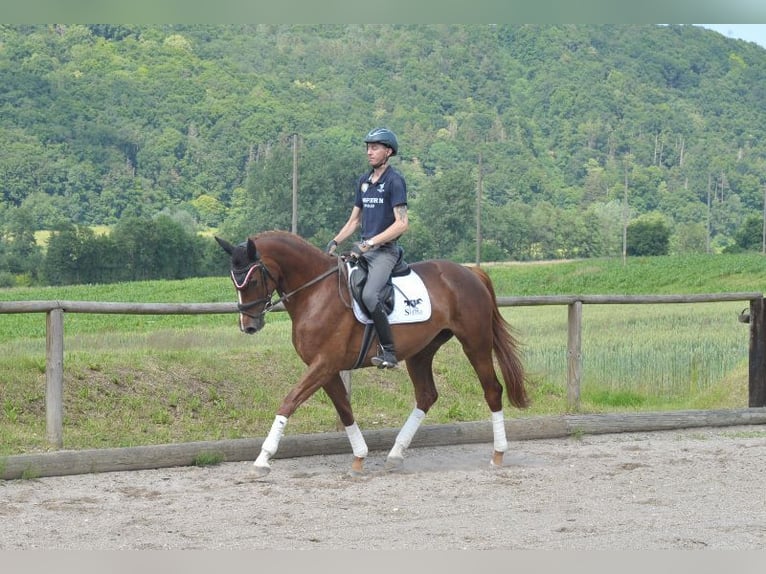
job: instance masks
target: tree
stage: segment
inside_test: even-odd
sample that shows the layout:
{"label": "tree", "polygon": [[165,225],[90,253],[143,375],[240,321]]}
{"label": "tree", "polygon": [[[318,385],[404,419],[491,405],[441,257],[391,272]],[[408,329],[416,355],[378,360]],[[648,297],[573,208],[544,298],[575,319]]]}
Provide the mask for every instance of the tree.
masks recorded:
{"label": "tree", "polygon": [[364,153],[363,134],[353,133],[337,128],[307,140],[301,139],[298,160],[299,173],[298,182],[298,234],[319,246],[324,247],[345,222],[352,208],[355,195],[355,186],[359,176],[368,168]]}
{"label": "tree", "polygon": [[736,232],[734,236],[735,245],[740,249],[746,251],[761,251],[763,240],[763,220],[762,216],[754,215],[750,215]]}
{"label": "tree", "polygon": [[675,232],[671,239],[671,253],[676,254],[705,253],[707,250],[707,231],[704,223],[685,223],[681,224],[677,224]]}
{"label": "tree", "polygon": [[36,241],[35,234],[34,217],[32,212],[27,206],[7,210],[7,219],[4,225],[5,237],[5,265],[8,272],[18,276],[26,275],[33,282],[38,278],[42,257],[42,250]]}
{"label": "tree", "polygon": [[286,142],[281,142],[268,147],[268,157],[258,161],[252,165],[248,173],[248,183],[247,190],[249,202],[243,206],[248,226],[247,235],[269,230],[290,230],[292,218],[292,152]]}
{"label": "tree", "polygon": [[113,244],[109,237],[97,237],[91,228],[84,226],[77,226],[70,224],[63,224],[51,234],[42,267],[44,280],[51,285],[90,284],[111,282],[112,273],[117,263],[114,257],[110,256],[113,251]]}
{"label": "tree", "polygon": [[417,211],[419,220],[431,237],[430,252],[424,255],[430,258],[451,258],[463,261],[471,260],[475,251],[475,205],[476,199],[475,182],[467,171],[454,169],[438,175],[431,181],[427,189],[413,201],[413,210]]}
{"label": "tree", "polygon": [[531,218],[532,207],[522,202],[510,202],[502,206],[492,209],[482,208],[483,220],[482,230],[483,240],[494,243],[506,253],[506,257],[517,260],[530,260],[530,246],[532,241]]}
{"label": "tree", "polygon": [[628,224],[627,233],[627,255],[632,256],[656,256],[668,254],[671,231],[666,218],[657,212],[640,216]]}
{"label": "tree", "polygon": [[201,222],[205,225],[211,227],[217,227],[224,219],[226,212],[226,206],[219,200],[207,194],[202,194],[190,202],[198,214]]}

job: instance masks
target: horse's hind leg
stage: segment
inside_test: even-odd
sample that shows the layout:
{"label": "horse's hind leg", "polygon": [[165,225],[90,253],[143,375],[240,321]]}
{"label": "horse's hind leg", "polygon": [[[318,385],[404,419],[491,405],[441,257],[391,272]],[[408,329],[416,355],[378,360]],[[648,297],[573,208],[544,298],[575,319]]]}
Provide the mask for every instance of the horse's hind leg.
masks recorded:
{"label": "horse's hind leg", "polygon": [[354,418],[347,389],[339,373],[330,380],[324,387],[325,392],[331,400],[338,414],[340,420],[343,425],[352,448],[354,456],[352,464],[352,474],[361,474],[363,471],[364,461],[368,453],[368,448],[365,440]]}
{"label": "horse's hind leg", "polygon": [[503,388],[498,379],[494,366],[491,347],[471,347],[463,342],[463,349],[479,378],[484,394],[485,400],[490,409],[493,432],[493,452],[490,465],[500,467],[503,463],[504,454],[508,448],[502,404]]}
{"label": "horse's hind leg", "polygon": [[403,464],[404,452],[409,446],[414,436],[428,411],[437,400],[438,396],[434,381],[432,367],[433,357],[440,346],[450,338],[451,334],[445,333],[417,354],[408,358],[406,362],[408,372],[414,386],[416,401],[416,406],[412,411],[404,425],[396,437],[394,445],[388,455],[386,462],[386,469],[391,471],[400,469]]}

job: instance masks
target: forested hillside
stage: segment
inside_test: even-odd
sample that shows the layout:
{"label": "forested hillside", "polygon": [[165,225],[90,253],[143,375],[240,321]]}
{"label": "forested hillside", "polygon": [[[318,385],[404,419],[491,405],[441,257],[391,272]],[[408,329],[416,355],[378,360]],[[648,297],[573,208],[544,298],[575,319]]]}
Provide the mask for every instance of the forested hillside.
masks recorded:
{"label": "forested hillside", "polygon": [[402,150],[394,163],[408,178],[412,227],[405,242],[410,259],[439,256],[472,261],[475,247],[477,187],[481,190],[482,258],[499,260],[607,256],[622,253],[623,224],[667,232],[669,252],[716,251],[732,246],[761,248],[760,224],[766,187],[766,49],[693,26],[374,25],[192,26],[49,25],[0,27],[0,271],[23,272],[23,261],[44,255],[29,243],[36,230],[58,230],[84,242],[93,238],[71,226],[110,225],[164,215],[185,229],[215,227],[232,241],[266,228],[291,229],[294,133],[298,135],[298,233],[322,246],[348,217],[354,178],[366,168],[362,138],[370,128],[383,124],[398,133]]}

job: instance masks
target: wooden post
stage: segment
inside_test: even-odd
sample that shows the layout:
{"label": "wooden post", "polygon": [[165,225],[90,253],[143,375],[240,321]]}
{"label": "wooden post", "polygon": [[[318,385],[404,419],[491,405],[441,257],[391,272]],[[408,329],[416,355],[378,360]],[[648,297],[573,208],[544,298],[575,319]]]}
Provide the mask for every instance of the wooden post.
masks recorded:
{"label": "wooden post", "polygon": [[749,408],[766,407],[766,326],[764,297],[750,300],[750,313],[749,374]]}
{"label": "wooden post", "polygon": [[340,372],[340,375],[346,390],[346,394],[350,401],[351,393],[351,371],[346,370]]}
{"label": "wooden post", "polygon": [[582,337],[582,301],[576,301],[568,305],[568,333],[567,356],[567,397],[568,407],[570,411],[578,411],[580,404],[580,388],[582,369],[581,341]]}
{"label": "wooden post", "polygon": [[[350,402],[351,396],[351,370],[345,370],[340,372],[340,376],[346,390],[346,394]],[[341,431],[345,430],[345,426],[340,419],[340,417],[336,417],[336,430]]]}
{"label": "wooden post", "polygon": [[47,314],[46,329],[46,411],[47,437],[51,446],[59,449],[63,447],[63,350],[64,346],[63,337],[63,317],[64,313],[61,308],[51,309]]}

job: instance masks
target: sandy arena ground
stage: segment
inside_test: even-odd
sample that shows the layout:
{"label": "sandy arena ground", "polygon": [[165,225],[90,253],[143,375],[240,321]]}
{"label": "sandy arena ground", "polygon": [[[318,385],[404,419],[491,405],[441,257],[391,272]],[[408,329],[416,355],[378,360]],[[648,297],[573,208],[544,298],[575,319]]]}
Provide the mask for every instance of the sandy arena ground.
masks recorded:
{"label": "sandy arena ground", "polygon": [[511,442],[503,469],[489,468],[490,444],[411,449],[406,455],[404,470],[394,474],[383,471],[385,452],[370,453],[364,478],[349,477],[351,454],[274,460],[272,473],[261,482],[243,481],[250,463],[227,463],[210,467],[191,467],[44,478],[0,482],[0,549],[272,549],[442,549],[565,549],[569,550],[718,549],[766,549],[766,426],[744,426],[586,436],[575,438]]}

